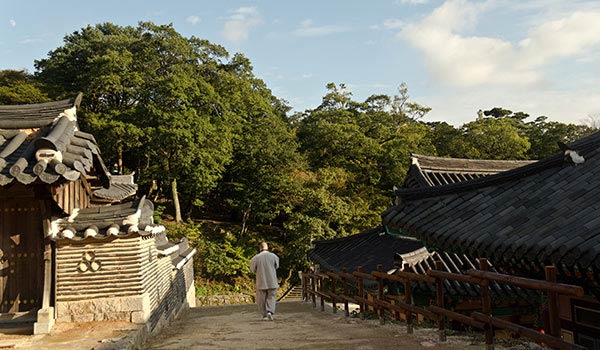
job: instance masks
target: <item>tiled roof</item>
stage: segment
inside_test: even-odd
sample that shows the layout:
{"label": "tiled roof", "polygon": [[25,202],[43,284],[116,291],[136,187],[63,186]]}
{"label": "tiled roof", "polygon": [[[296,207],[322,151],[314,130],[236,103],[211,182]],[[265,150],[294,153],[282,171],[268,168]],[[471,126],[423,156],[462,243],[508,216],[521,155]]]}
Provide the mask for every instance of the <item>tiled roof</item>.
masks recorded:
{"label": "tiled roof", "polygon": [[[411,257],[406,258],[398,254],[396,262],[399,267],[405,262],[409,264],[410,268],[408,272],[420,274],[426,274],[428,270],[435,268],[435,261],[441,261],[443,266],[442,271],[458,274],[463,274],[466,270],[475,269],[479,266],[474,259],[463,254],[455,254],[444,252],[434,252],[427,254],[419,254],[419,259],[415,259]],[[503,300],[529,299],[535,296],[535,292],[492,281],[490,284],[490,291],[495,302]],[[452,296],[477,298],[481,296],[481,290],[479,286],[462,282],[446,280],[444,285],[446,294]],[[416,288],[421,291],[435,293],[435,285],[419,281],[414,283]],[[504,271],[499,271],[492,265],[489,271],[502,273]]]}
{"label": "tiled roof", "polygon": [[[467,270],[476,268],[477,264],[475,259],[462,255],[443,252],[428,252],[422,242],[405,237],[393,236],[386,234],[383,228],[379,227],[358,234],[336,239],[313,242],[314,247],[308,254],[311,261],[320,265],[321,270],[339,272],[345,267],[350,271],[354,271],[357,266],[362,266],[364,271],[368,273],[376,270],[377,265],[382,264],[383,270],[392,273],[398,268],[402,269],[404,263],[409,264],[409,271],[418,274],[426,274],[429,269],[435,268],[435,260],[443,261],[443,271],[462,274]],[[509,285],[491,282],[491,293],[495,298],[503,300],[526,299],[532,296],[531,292],[509,286]],[[451,281],[445,281],[445,292],[451,296],[470,297],[475,298],[480,297],[480,288],[466,283]],[[414,291],[435,293],[435,285],[423,282],[413,281]],[[364,281],[367,286],[375,286],[372,281]],[[497,270],[492,266],[490,270],[496,272]]]}
{"label": "tiled roof", "polygon": [[561,153],[543,160],[522,167],[470,181],[436,187],[398,190],[399,203],[382,214],[383,223],[393,228],[398,228],[423,240],[429,247],[474,256],[485,256],[498,263],[502,261],[511,262],[527,261],[543,264],[553,263],[559,266],[600,267],[600,132],[571,144],[585,159],[584,163],[575,165]]}
{"label": "tiled roof", "polygon": [[138,186],[133,183],[133,177],[129,175],[111,176],[104,165],[94,136],[79,130],[77,120],[77,111],[82,97],[80,93],[77,97],[60,101],[36,104],[0,106],[0,186],[4,186],[16,181],[26,185],[39,181],[43,183],[51,184],[61,180],[73,181],[82,176],[97,179],[96,175],[100,175],[99,181],[93,181],[94,195],[96,199],[115,200],[119,201],[135,195]]}
{"label": "tiled roof", "polygon": [[81,99],[81,94],[77,98],[54,102],[28,105],[6,106],[0,106],[0,185],[4,186],[14,181],[27,185],[39,179],[45,183],[53,183],[62,178],[71,181],[78,179],[80,175],[89,173],[93,165],[93,157],[99,154],[95,139],[92,135],[79,131],[77,126],[76,111]]}
{"label": "tiled roof", "polygon": [[164,226],[153,224],[153,213],[154,207],[151,201],[142,198],[141,200],[133,201],[121,204],[115,204],[107,206],[90,207],[82,209],[78,209],[74,210],[73,214],[65,218],[57,218],[53,220],[51,230],[52,238],[56,240],[62,239],[75,240],[91,239],[96,240],[127,236],[131,234],[138,234],[144,236],[153,236],[165,231]]}
{"label": "tiled roof", "polygon": [[313,248],[308,254],[309,259],[315,263],[319,264],[323,269],[336,272],[340,272],[344,266],[350,271],[354,271],[357,266],[362,266],[364,271],[368,273],[376,270],[378,264],[382,264],[385,272],[394,269],[394,258],[396,253],[408,253],[423,248],[423,243],[415,240],[403,239],[386,234],[382,227],[378,227],[357,234],[337,239],[317,241],[313,242]]}
{"label": "tiled roof", "polygon": [[109,188],[101,188],[93,192],[95,197],[105,199],[111,200],[115,200],[119,201],[132,196],[136,194],[138,187],[138,185],[134,183],[133,174],[129,175],[110,175]]}
{"label": "tiled roof", "polygon": [[438,186],[475,179],[526,165],[532,163],[532,161],[502,160],[481,160],[437,157],[411,154],[411,165],[405,179],[403,187],[410,188]]}

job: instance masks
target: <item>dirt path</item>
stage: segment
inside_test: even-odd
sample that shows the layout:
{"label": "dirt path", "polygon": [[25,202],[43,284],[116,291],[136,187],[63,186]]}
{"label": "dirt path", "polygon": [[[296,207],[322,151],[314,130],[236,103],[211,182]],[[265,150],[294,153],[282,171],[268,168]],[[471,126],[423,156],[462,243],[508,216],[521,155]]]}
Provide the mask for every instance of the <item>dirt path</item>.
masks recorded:
{"label": "dirt path", "polygon": [[421,349],[483,349],[482,344],[472,345],[470,339],[461,337],[448,337],[447,343],[437,344],[437,331],[430,329],[416,329],[414,336],[407,335],[404,325],[394,324],[379,325],[377,320],[362,321],[356,318],[346,318],[341,314],[332,314],[331,310],[324,312],[314,310],[310,304],[299,302],[284,302],[277,305],[276,321],[261,321],[255,305],[240,305],[217,307],[194,308],[146,344],[145,348],[151,350],[216,349],[256,350],[261,349],[295,349],[318,350],[375,349],[379,350],[390,349],[416,350]]}

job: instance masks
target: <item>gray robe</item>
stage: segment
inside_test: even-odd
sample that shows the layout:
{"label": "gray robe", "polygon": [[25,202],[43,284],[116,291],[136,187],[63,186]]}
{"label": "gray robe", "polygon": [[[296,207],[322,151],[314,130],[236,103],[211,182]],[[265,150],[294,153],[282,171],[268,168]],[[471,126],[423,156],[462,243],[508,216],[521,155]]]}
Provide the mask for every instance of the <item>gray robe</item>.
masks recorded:
{"label": "gray robe", "polygon": [[277,279],[276,270],[279,266],[279,258],[275,254],[268,251],[262,251],[250,260],[250,270],[256,274],[256,289],[262,290],[267,289],[274,289],[279,287]]}

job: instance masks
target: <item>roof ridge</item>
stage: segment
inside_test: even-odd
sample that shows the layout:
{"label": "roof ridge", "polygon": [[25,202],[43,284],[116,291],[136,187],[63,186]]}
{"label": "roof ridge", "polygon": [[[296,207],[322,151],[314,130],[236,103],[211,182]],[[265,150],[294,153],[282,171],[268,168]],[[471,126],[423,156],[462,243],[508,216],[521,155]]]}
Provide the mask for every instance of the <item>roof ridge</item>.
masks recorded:
{"label": "roof ridge", "polygon": [[[541,171],[563,164],[564,164],[564,156],[561,152],[541,160],[519,167],[487,176],[467,181],[432,187],[407,189],[400,189],[395,191],[395,194],[402,199],[428,198],[474,190],[483,188],[524,177],[530,176]],[[567,144],[572,148],[578,150],[581,155],[585,155],[590,151],[600,145],[600,130],[588,136]]]}
{"label": "roof ridge", "polygon": [[367,235],[374,234],[378,232],[385,232],[383,226],[382,227],[381,225],[374,228],[367,229],[355,234],[351,234],[347,236],[330,239],[315,240],[310,243],[315,244],[324,244],[335,243],[346,239],[350,237],[366,236]]}
{"label": "roof ridge", "polygon": [[75,97],[54,101],[27,104],[7,105],[0,105],[0,111],[8,111],[28,109],[33,109],[57,107],[61,107],[67,105],[73,107],[79,107],[82,97],[82,93],[78,93]]}
{"label": "roof ridge", "polygon": [[484,159],[458,158],[450,157],[444,157],[425,155],[415,153],[411,153],[411,158],[416,158],[417,160],[421,158],[431,160],[441,160],[456,161],[479,162],[483,163],[487,162],[492,163],[496,162],[505,163],[530,163],[536,161],[528,160],[506,160]]}

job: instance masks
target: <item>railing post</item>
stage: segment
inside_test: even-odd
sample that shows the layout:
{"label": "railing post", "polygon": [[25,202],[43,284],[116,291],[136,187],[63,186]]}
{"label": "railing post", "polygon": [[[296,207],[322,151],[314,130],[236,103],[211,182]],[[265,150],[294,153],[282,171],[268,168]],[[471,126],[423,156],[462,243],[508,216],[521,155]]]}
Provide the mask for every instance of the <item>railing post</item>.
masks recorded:
{"label": "railing post", "polygon": [[316,279],[314,273],[310,275],[311,284],[311,288],[313,292],[312,294],[311,292],[313,308],[316,308],[316,295],[315,293],[317,289],[316,288]]}
{"label": "railing post", "polygon": [[[411,283],[410,279],[406,279],[404,283],[404,287],[405,301],[407,304],[412,305],[411,287]],[[407,326],[407,333],[409,334],[413,334],[414,330],[413,329],[413,321],[412,312],[406,309],[405,314]],[[404,263],[403,266],[403,271],[406,272],[410,269],[410,265],[408,263]]]}
{"label": "railing post", "polygon": [[301,282],[302,297],[302,301],[305,302],[307,301],[306,284],[305,277],[301,270],[299,273],[299,275]]}
{"label": "railing post", "polygon": [[[555,337],[560,338],[561,329],[560,324],[559,312],[558,303],[558,296],[557,292],[552,291],[548,291],[548,302],[549,324],[547,328],[549,334]],[[545,266],[545,276],[547,281],[555,283],[557,282],[556,267],[552,266]]]}
{"label": "railing post", "polygon": [[[378,292],[377,297],[379,301],[384,301],[383,288],[383,280],[381,277],[377,277]],[[384,311],[384,310],[383,306],[379,306],[377,309],[380,323],[381,325],[385,324]],[[377,271],[379,272],[383,272],[383,268],[381,264],[377,264]]]}
{"label": "railing post", "polygon": [[[491,316],[491,303],[489,287],[489,280],[485,279],[481,285],[482,303],[482,312],[487,316]],[[492,325],[486,322],[485,329],[485,350],[494,350],[494,331]],[[489,264],[488,260],[484,258],[480,258],[478,261],[480,270],[485,271],[489,271]]]}
{"label": "railing post", "polygon": [[330,277],[331,294],[332,301],[333,313],[337,313],[337,309],[336,296],[337,292],[336,287],[336,278],[332,277]]}
{"label": "railing post", "polygon": [[[347,297],[349,297],[349,288],[345,277],[342,277],[342,282],[344,291],[344,295]],[[347,299],[345,299],[344,302],[345,316],[348,317],[350,316],[349,308],[349,304]],[[343,266],[342,271],[344,274],[347,273],[347,268]]]}
{"label": "railing post", "polygon": [[[364,291],[363,282],[362,278],[358,277],[357,278],[357,284],[358,292],[360,299],[364,298]],[[360,315],[361,319],[365,319],[365,307],[364,303],[360,300],[358,300],[359,304]],[[357,269],[358,272],[363,272],[362,266],[358,266]]]}
{"label": "railing post", "polygon": [[323,313],[325,310],[324,302],[324,298],[323,294],[325,291],[324,285],[324,281],[322,277],[318,277],[318,286],[319,291],[321,294],[319,295],[320,299],[320,309]]}
{"label": "railing post", "polygon": [[[440,278],[435,278],[436,288],[436,298],[437,306],[445,310],[444,293],[444,280]],[[446,332],[445,328],[446,324],[445,316],[438,314],[439,341],[446,341]],[[443,262],[438,259],[435,263],[435,268],[439,271],[443,271]]]}

